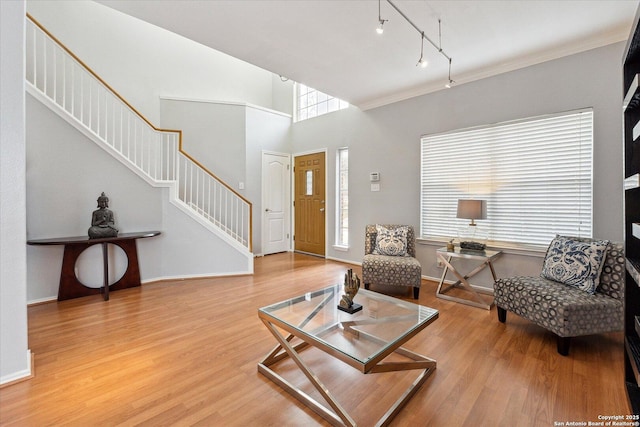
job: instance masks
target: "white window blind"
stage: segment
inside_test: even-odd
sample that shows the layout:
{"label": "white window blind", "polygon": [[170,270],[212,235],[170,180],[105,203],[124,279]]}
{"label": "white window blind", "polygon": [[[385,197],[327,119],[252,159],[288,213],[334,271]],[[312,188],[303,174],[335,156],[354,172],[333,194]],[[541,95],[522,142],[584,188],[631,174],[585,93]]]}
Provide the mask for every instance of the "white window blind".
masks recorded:
{"label": "white window blind", "polygon": [[482,199],[487,201],[487,220],[477,220],[478,230],[487,235],[490,241],[545,245],[557,234],[592,237],[592,186],[593,110],[587,109],[435,135],[422,136],[421,141],[421,236],[425,238],[456,238],[460,228],[470,221],[456,218],[457,199]]}

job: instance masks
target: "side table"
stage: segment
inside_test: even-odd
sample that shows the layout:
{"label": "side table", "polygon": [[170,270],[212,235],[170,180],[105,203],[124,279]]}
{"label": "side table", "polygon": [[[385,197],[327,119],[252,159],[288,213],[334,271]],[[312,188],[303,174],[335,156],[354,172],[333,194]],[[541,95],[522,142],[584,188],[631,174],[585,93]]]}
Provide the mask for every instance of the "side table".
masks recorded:
{"label": "side table", "polygon": [[[492,261],[503,253],[500,251],[487,250],[481,251],[467,250],[456,247],[453,251],[449,251],[444,247],[437,250],[437,257],[444,263],[445,267],[436,292],[436,297],[490,310],[494,302],[488,302],[479,294],[486,294],[491,295],[490,291],[480,287],[470,284],[468,279],[474,276],[488,266],[494,280],[497,280]],[[451,264],[452,258],[465,259],[481,262],[478,266],[465,275],[460,272]],[[461,288],[470,292],[472,299],[467,299],[445,294],[450,290],[454,288]],[[445,278],[449,269],[458,279],[455,283],[448,285],[444,285]]]}

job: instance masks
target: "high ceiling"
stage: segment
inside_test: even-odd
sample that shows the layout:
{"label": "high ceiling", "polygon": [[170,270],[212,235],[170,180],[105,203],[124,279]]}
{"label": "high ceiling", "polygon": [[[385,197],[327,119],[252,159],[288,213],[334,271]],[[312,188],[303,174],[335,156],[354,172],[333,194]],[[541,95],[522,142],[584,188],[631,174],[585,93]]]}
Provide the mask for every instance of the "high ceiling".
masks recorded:
{"label": "high ceiling", "polygon": [[[384,34],[378,35],[375,30],[378,23],[378,1],[374,0],[135,0],[98,0],[98,2],[181,35],[282,76],[303,83],[366,109],[443,89],[447,79],[449,61],[425,39],[423,48],[430,65],[425,69],[415,66],[420,56],[421,34],[386,0],[381,1],[381,17],[386,20]],[[627,39],[639,0],[602,0],[456,1],[391,0],[402,12],[452,59],[452,78],[457,85]],[[441,20],[441,45],[439,41],[438,20]]]}

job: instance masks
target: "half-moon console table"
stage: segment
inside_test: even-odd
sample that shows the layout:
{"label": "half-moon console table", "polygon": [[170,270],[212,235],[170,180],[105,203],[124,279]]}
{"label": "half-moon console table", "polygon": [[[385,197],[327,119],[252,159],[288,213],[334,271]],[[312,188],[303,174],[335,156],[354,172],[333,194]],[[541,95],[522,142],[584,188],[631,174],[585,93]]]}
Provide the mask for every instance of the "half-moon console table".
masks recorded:
{"label": "half-moon console table", "polygon": [[[58,294],[58,301],[102,293],[105,301],[109,300],[109,291],[141,286],[141,283],[136,244],[136,239],[152,237],[160,235],[160,231],[121,233],[116,237],[91,239],[87,236],[67,237],[33,240],[27,240],[28,245],[64,245],[64,252]],[[102,244],[104,273],[103,280],[103,288],[90,288],[81,283],[75,275],[75,265],[78,258],[85,249],[96,244]],[[109,285],[108,268],[108,256],[107,247],[109,243],[119,246],[125,253],[128,259],[128,264],[125,273],[116,283]]]}

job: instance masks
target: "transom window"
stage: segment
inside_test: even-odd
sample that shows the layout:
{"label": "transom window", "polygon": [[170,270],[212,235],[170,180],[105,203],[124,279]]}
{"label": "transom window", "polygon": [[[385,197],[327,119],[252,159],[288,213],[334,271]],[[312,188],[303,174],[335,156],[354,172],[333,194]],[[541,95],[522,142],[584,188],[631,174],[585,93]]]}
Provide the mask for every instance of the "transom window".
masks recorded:
{"label": "transom window", "polygon": [[565,113],[538,117],[434,135],[426,135],[421,138],[421,237],[429,239],[447,239],[456,238],[461,227],[470,221],[456,218],[457,199],[486,199],[487,219],[477,221],[477,227],[490,241],[532,245],[546,245],[558,234],[585,237],[592,237],[593,109],[586,109]]}
{"label": "transom window", "polygon": [[300,83],[296,83],[296,121],[304,120],[346,108],[350,105],[347,102],[323,93]]}

